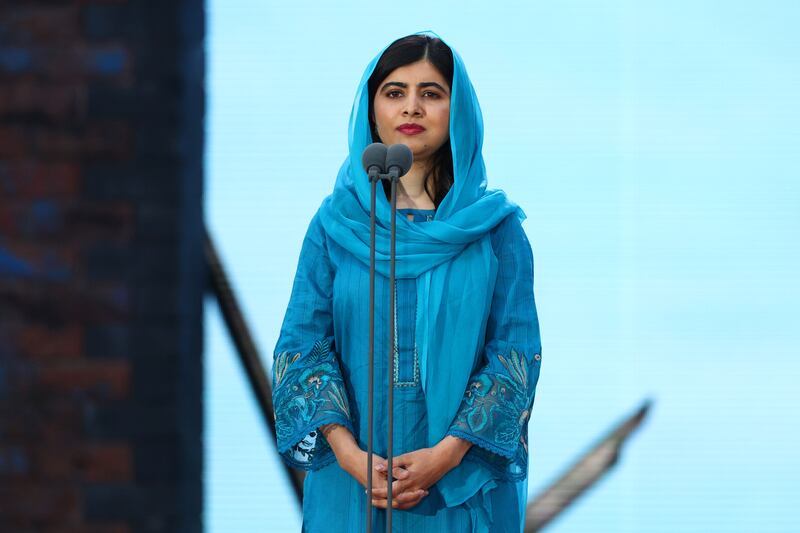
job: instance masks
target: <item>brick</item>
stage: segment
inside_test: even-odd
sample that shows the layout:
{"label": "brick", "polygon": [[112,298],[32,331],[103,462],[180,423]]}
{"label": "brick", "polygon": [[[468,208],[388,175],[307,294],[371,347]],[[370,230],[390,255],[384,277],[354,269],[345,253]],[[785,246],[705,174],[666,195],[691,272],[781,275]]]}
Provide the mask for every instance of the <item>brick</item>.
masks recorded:
{"label": "brick", "polygon": [[[75,481],[86,482],[116,482],[133,480],[133,457],[128,443],[90,444],[83,444],[76,438],[55,441],[28,443],[26,448],[31,458],[29,471],[24,474],[38,481],[65,482]],[[0,455],[5,451],[0,448]],[[6,448],[19,448],[19,446]]]}
{"label": "brick", "polygon": [[6,441],[0,447],[0,477],[7,479],[15,477],[19,478],[29,476],[31,471],[28,449],[22,444],[13,444]]}
{"label": "brick", "polygon": [[99,242],[89,247],[85,254],[86,274],[90,280],[123,280],[132,284],[170,280],[176,280],[180,277],[178,257],[178,248],[169,244],[155,243],[147,248],[146,252],[138,247],[133,247],[124,243],[113,243]]}
{"label": "brick", "polygon": [[48,362],[39,366],[37,384],[43,390],[58,392],[65,392],[80,391],[101,399],[119,399],[128,396],[130,388],[131,366],[128,360],[70,360],[61,362]]}
{"label": "brick", "polygon": [[75,162],[66,161],[46,162],[34,160],[18,160],[16,161],[0,161],[0,199],[7,200],[29,200],[47,198],[69,199],[76,198],[82,191],[82,166]]}
{"label": "brick", "polygon": [[135,486],[108,484],[87,485],[85,492],[85,516],[88,521],[95,521],[124,520],[136,523],[149,523],[150,528],[145,530],[157,532],[170,532],[179,530],[168,528],[173,524],[179,512],[176,487],[170,484],[151,484]]}
{"label": "brick", "polygon": [[51,327],[59,327],[65,323],[77,320],[100,323],[105,323],[123,320],[129,315],[129,296],[127,287],[118,284],[100,283],[87,284],[82,282],[50,283],[17,279],[9,281],[0,278],[0,299],[4,304],[0,309],[0,321],[10,319],[31,321]]}
{"label": "brick", "polygon": [[[69,246],[56,246],[25,240],[14,240],[10,238],[25,232],[24,228],[7,228],[5,214],[0,219],[0,225],[8,239],[5,244],[0,244],[0,252],[4,258],[0,264],[0,272],[12,277],[58,281],[65,281],[74,276],[79,256],[79,250]],[[18,220],[21,226],[25,225],[26,220]],[[9,210],[15,214],[17,210]]]}
{"label": "brick", "polygon": [[67,244],[73,245],[79,242],[106,241],[129,242],[135,234],[136,213],[130,203],[114,202],[95,202],[43,199],[32,201],[5,201],[0,198],[0,233],[6,238],[7,248],[16,247],[21,248],[46,245],[61,248]]}
{"label": "brick", "polygon": [[0,119],[13,120],[63,122],[70,120],[83,121],[87,115],[88,99],[86,83],[82,82],[74,82],[56,85],[51,83],[27,78],[22,78],[12,81],[3,83],[0,87]]}
{"label": "brick", "polygon": [[84,127],[67,129],[43,128],[34,128],[30,133],[33,153],[46,158],[51,157],[57,158],[70,157],[119,159],[127,159],[131,157],[131,149],[133,136],[130,125],[120,121],[107,121],[105,122],[93,122]]}
{"label": "brick", "polygon": [[105,523],[103,524],[77,525],[73,526],[49,526],[41,530],[41,533],[131,533],[132,531],[131,527],[127,524],[121,523]]}
{"label": "brick", "polygon": [[5,484],[0,485],[0,501],[4,507],[1,511],[3,521],[9,521],[18,518],[23,518],[39,527],[72,524],[77,524],[82,521],[81,512],[81,492],[79,487],[59,484],[40,483],[32,481],[16,480],[12,486]]}
{"label": "brick", "polygon": [[16,159],[28,159],[35,158],[46,161],[80,158],[126,159],[131,156],[132,136],[130,125],[117,121],[108,121],[104,122],[94,122],[82,127],[58,128],[27,124],[15,124],[0,126],[0,157]]}
{"label": "brick", "polygon": [[28,240],[57,235],[63,226],[63,213],[62,204],[52,200],[43,199],[35,201],[20,202],[0,200],[0,232],[8,238],[23,238]]}
{"label": "brick", "polygon": [[30,391],[20,391],[16,386],[14,393],[0,403],[0,424],[5,441],[11,442],[18,441],[63,441],[74,438],[80,434],[87,408],[91,403],[78,397],[71,398],[53,393],[44,395]]}
{"label": "brick", "polygon": [[0,158],[20,158],[30,157],[32,153],[31,142],[27,130],[18,126],[8,126],[0,125]]}
{"label": "brick", "polygon": [[130,326],[127,324],[87,324],[85,332],[85,356],[89,358],[129,358],[132,351],[128,348],[134,337]]}
{"label": "brick", "polygon": [[35,366],[32,362],[21,360],[17,358],[4,357],[4,359],[0,373],[0,392],[3,392],[1,397],[10,396],[13,394],[23,394],[33,390],[35,383]]}
{"label": "brick", "polygon": [[140,10],[134,9],[125,2],[91,2],[83,6],[80,17],[83,36],[91,41],[105,41],[129,37],[134,26],[138,24],[146,25],[148,21],[136,16]]}
{"label": "brick", "polygon": [[[86,341],[85,356],[91,358],[118,357],[136,357],[134,369],[139,365],[142,353],[152,358],[158,358],[176,354],[180,351],[178,336],[176,335],[179,325],[176,318],[172,320],[154,319],[146,317],[144,319],[132,320],[123,324],[106,324],[88,325],[86,331]],[[134,378],[134,389],[139,384]]]}
{"label": "brick", "polygon": [[0,10],[0,20],[3,20],[9,29],[5,35],[6,41],[32,43],[70,44],[80,38],[79,13],[79,7],[75,5],[32,5],[23,5],[3,6]]}
{"label": "brick", "polygon": [[82,477],[85,481],[97,483],[101,482],[134,481],[134,461],[130,444],[126,443],[119,444],[92,444],[85,446],[79,463],[84,472]]}
{"label": "brick", "polygon": [[84,351],[84,328],[76,323],[68,324],[62,327],[48,327],[27,323],[16,332],[15,347],[18,355],[35,361],[58,360],[75,360],[80,358]]}
{"label": "brick", "polygon": [[87,200],[102,201],[117,201],[121,200],[134,201],[138,204],[165,207],[172,206],[177,208],[181,200],[181,161],[176,153],[169,157],[161,157],[157,164],[151,159],[139,159],[129,162],[88,161],[84,167],[85,181],[84,196]]}
{"label": "brick", "polygon": [[33,75],[54,82],[64,82],[100,79],[112,79],[129,82],[134,68],[130,51],[123,45],[108,43],[90,46],[83,44],[76,44],[47,46],[37,43],[35,45],[21,46],[0,45],[0,75]]}
{"label": "brick", "polygon": [[86,406],[83,431],[87,438],[107,441],[111,440],[115,441],[136,438],[153,438],[166,435],[174,435],[178,421],[177,406],[173,403],[164,404],[163,402],[152,404],[136,403],[124,401],[106,401]]}
{"label": "brick", "polygon": [[90,240],[111,238],[126,241],[130,239],[135,235],[136,213],[130,202],[121,202],[82,202],[74,204],[65,210],[64,222],[69,233],[80,235],[82,239]]}

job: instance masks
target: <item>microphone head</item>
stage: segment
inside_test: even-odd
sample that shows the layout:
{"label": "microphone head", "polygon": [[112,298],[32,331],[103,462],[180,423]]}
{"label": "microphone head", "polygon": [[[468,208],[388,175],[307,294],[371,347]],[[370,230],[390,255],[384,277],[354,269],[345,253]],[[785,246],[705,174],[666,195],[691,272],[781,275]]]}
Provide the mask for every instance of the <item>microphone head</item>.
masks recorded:
{"label": "microphone head", "polygon": [[398,171],[398,177],[406,174],[410,169],[413,163],[413,155],[409,147],[404,144],[400,143],[398,144],[394,144],[388,147],[386,155],[386,171],[390,172],[394,166]]}
{"label": "microphone head", "polygon": [[362,164],[366,172],[369,174],[371,168],[376,167],[379,173],[386,173],[386,168],[387,146],[381,143],[372,143],[366,147],[362,153]]}

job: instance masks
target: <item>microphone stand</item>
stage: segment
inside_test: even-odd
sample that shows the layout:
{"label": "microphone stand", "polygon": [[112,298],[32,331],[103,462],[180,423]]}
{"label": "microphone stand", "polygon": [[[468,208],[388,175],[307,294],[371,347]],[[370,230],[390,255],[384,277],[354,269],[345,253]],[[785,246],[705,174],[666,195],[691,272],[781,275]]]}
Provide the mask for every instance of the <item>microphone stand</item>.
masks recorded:
{"label": "microphone stand", "polygon": [[368,388],[368,455],[366,525],[366,533],[372,533],[373,439],[374,397],[374,287],[375,273],[376,225],[375,215],[376,207],[376,185],[379,180],[388,179],[391,183],[391,235],[390,239],[389,314],[388,330],[389,334],[387,368],[387,399],[388,407],[387,454],[387,488],[386,533],[392,533],[393,428],[393,367],[395,290],[394,292],[396,261],[396,221],[397,183],[399,179],[399,171],[394,167],[386,175],[375,170],[370,170],[369,175],[371,187],[370,248],[369,345]]}
{"label": "microphone stand", "polygon": [[376,202],[376,184],[381,178],[377,170],[373,168],[369,173],[371,187],[370,232],[370,261],[369,326],[368,387],[368,446],[367,485],[366,526],[366,533],[372,533],[372,498],[373,448],[373,429],[374,408],[373,404],[374,388],[374,282],[375,274],[376,222],[375,218]]}
{"label": "microphone stand", "polygon": [[388,329],[389,333],[387,369],[388,417],[387,444],[387,498],[386,533],[392,533],[392,518],[393,498],[392,493],[393,471],[393,366],[394,329],[395,291],[396,243],[396,189],[399,178],[397,170],[391,169],[387,178],[391,180],[391,233],[390,244],[389,313]]}

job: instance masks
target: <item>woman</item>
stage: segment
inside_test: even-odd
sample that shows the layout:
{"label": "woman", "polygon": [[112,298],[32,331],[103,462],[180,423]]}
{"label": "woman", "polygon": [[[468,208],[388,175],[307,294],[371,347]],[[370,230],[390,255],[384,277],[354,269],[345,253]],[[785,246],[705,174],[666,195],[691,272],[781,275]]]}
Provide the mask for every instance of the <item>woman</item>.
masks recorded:
{"label": "woman", "polygon": [[[394,339],[393,526],[394,531],[435,532],[521,531],[527,494],[528,423],[541,363],[541,345],[533,292],[533,257],[521,223],[526,214],[500,190],[487,191],[482,154],[482,117],[475,94],[460,57],[434,33],[423,32],[394,41],[369,64],[359,85],[350,119],[348,156],[339,172],[334,189],[311,220],[303,245],[292,292],[275,352],[273,375],[278,450],[289,465],[309,470],[304,487],[303,531],[352,533],[364,530],[367,476],[368,332],[370,183],[361,166],[361,153],[370,142],[405,143],[414,153],[414,166],[400,181],[398,192]],[[376,211],[375,355],[373,531],[382,531],[387,503],[387,405],[386,380],[387,314],[391,205],[379,188]]]}

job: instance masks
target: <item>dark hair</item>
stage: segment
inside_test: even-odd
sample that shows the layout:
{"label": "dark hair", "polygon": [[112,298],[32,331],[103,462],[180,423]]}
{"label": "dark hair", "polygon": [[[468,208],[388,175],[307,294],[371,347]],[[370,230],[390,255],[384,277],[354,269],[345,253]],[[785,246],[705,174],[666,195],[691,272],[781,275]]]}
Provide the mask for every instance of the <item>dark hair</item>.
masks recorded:
{"label": "dark hair", "polygon": [[[380,142],[373,116],[374,112],[373,103],[380,82],[396,69],[426,58],[433,65],[452,88],[454,69],[452,51],[441,39],[424,35],[414,34],[396,40],[383,52],[368,81],[369,111],[369,118],[373,142]],[[425,190],[432,199],[437,208],[453,184],[454,180],[452,153],[449,138],[432,157],[431,171],[425,176],[424,185]],[[390,194],[389,181],[381,180],[388,199]]]}

